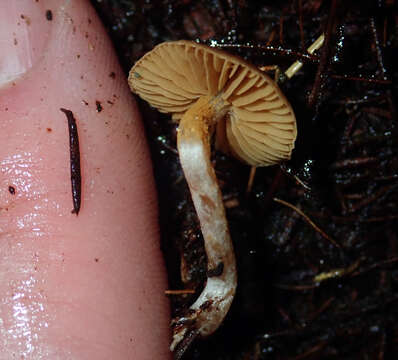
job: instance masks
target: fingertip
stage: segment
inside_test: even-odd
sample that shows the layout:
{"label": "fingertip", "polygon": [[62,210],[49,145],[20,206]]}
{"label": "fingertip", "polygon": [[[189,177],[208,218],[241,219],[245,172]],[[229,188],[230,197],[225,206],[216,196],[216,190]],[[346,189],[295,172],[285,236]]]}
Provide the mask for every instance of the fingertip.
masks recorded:
{"label": "fingertip", "polygon": [[[34,277],[46,289],[46,302],[43,307],[53,314],[47,330],[50,338],[75,337],[87,334],[86,343],[112,341],[130,355],[141,359],[168,358],[169,332],[168,328],[169,316],[168,302],[164,295],[167,280],[160,250],[157,222],[156,198],[149,155],[138,110],[126,82],[126,77],[119,65],[111,44],[95,12],[88,1],[41,1],[41,15],[47,23],[46,42],[36,60],[26,69],[0,90],[1,101],[0,112],[2,117],[0,139],[3,146],[0,150],[0,165],[12,170],[1,172],[1,184],[16,184],[16,196],[0,192],[0,199],[15,204],[0,224],[7,222],[9,233],[13,233],[12,227],[24,226],[24,235],[31,229],[40,228],[40,237],[37,241],[22,239],[20,253],[39,254],[38,270],[29,268],[29,272],[23,273],[26,267],[21,260],[12,261],[12,253],[7,260],[17,266],[23,283],[25,274]],[[61,108],[73,111],[79,132],[82,174],[82,202],[78,218],[72,213],[67,122]],[[112,332],[102,325],[104,319],[111,319]],[[37,334],[36,344],[39,349],[43,334]],[[131,332],[134,343],[129,343],[127,332]],[[79,318],[79,309],[85,309],[85,313]],[[49,228],[52,232],[49,236],[43,235]],[[70,305],[70,293],[76,303]],[[122,324],[123,334],[115,324]],[[53,270],[41,273],[40,268]],[[22,213],[29,213],[31,217],[24,217]],[[97,309],[90,309],[94,302]],[[8,286],[5,280],[0,286]],[[31,15],[31,27],[34,19]]]}

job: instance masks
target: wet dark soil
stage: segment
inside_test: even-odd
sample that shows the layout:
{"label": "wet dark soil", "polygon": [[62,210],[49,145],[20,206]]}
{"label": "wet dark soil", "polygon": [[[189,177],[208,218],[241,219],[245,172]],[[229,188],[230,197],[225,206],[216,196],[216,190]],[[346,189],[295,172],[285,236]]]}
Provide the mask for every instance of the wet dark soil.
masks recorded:
{"label": "wet dark soil", "polygon": [[[278,65],[283,71],[298,58],[305,63],[298,74],[281,85],[295,112],[298,124],[298,139],[291,161],[277,166],[257,169],[251,189],[247,191],[250,168],[234,159],[214,151],[213,157],[224,198],[238,263],[239,286],[234,304],[225,322],[214,336],[194,343],[185,358],[217,360],[304,359],[395,359],[398,354],[398,174],[397,94],[398,24],[396,0],[354,1],[293,0],[289,1],[225,0],[92,0],[111,36],[126,74],[135,61],[157,44],[166,40],[189,39],[212,44],[238,54],[255,65]],[[199,294],[206,274],[206,264],[199,227],[175,149],[176,127],[167,115],[162,115],[138,99],[143,116],[152,153],[159,196],[162,243],[168,267],[170,289],[195,289]],[[171,296],[174,314],[187,307],[196,295]],[[306,49],[323,31],[326,38],[325,45],[312,57],[305,56]],[[180,266],[184,270],[184,283],[181,279]]]}

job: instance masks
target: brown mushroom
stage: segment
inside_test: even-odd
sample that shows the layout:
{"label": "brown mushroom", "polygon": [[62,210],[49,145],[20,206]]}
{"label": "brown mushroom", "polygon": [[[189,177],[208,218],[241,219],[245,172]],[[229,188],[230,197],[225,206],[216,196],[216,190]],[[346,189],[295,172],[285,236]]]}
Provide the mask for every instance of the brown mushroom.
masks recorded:
{"label": "brown mushroom", "polygon": [[202,336],[206,336],[214,332],[222,322],[233,300],[237,281],[235,259],[227,223],[221,194],[210,158],[211,137],[215,133],[216,147],[253,166],[264,166],[271,165],[290,158],[297,134],[295,117],[290,105],[274,81],[256,68],[239,58],[213,48],[193,42],[182,40],[160,44],[140,59],[131,70],[128,79],[132,91],[163,113],[171,113],[174,120],[179,121],[177,144],[181,163],[201,226],[208,263],[208,276],[205,288],[185,316],[174,320],[172,350],[193,331]]}

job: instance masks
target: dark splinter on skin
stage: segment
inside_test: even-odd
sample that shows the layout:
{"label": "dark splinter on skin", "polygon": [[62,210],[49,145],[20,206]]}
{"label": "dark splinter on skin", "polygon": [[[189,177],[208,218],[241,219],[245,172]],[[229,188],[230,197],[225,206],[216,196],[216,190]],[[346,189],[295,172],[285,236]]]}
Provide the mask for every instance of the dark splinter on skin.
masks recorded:
{"label": "dark splinter on skin", "polygon": [[96,101],[96,108],[97,112],[101,112],[103,109],[103,108],[100,101]]}
{"label": "dark splinter on skin", "polygon": [[52,12],[51,10],[47,10],[46,13],[46,18],[48,21],[52,21],[53,17]]}
{"label": "dark splinter on skin", "polygon": [[8,189],[11,195],[15,195],[15,188],[13,186],[9,186]]}
{"label": "dark splinter on skin", "polygon": [[73,208],[72,213],[78,214],[80,210],[81,202],[81,180],[80,157],[79,142],[78,137],[78,133],[75,119],[73,115],[72,111],[61,108],[60,110],[66,115],[68,122],[69,133],[70,155],[71,182],[72,190]]}

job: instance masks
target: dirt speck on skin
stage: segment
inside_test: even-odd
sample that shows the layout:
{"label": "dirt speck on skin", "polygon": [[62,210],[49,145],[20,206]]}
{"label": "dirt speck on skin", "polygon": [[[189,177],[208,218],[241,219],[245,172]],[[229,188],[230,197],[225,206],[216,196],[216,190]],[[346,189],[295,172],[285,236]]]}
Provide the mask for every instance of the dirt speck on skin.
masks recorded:
{"label": "dirt speck on skin", "polygon": [[10,185],[8,188],[8,190],[11,195],[15,195],[16,191],[15,187]]}
{"label": "dirt speck on skin", "polygon": [[23,19],[28,26],[31,24],[31,19],[27,16],[23,14],[20,15],[21,19]]}
{"label": "dirt speck on skin", "polygon": [[99,114],[103,109],[101,102],[97,100],[96,103],[96,110]]}
{"label": "dirt speck on skin", "polygon": [[48,21],[52,21],[53,19],[53,14],[51,10],[49,9],[47,10],[46,11],[45,16]]}

